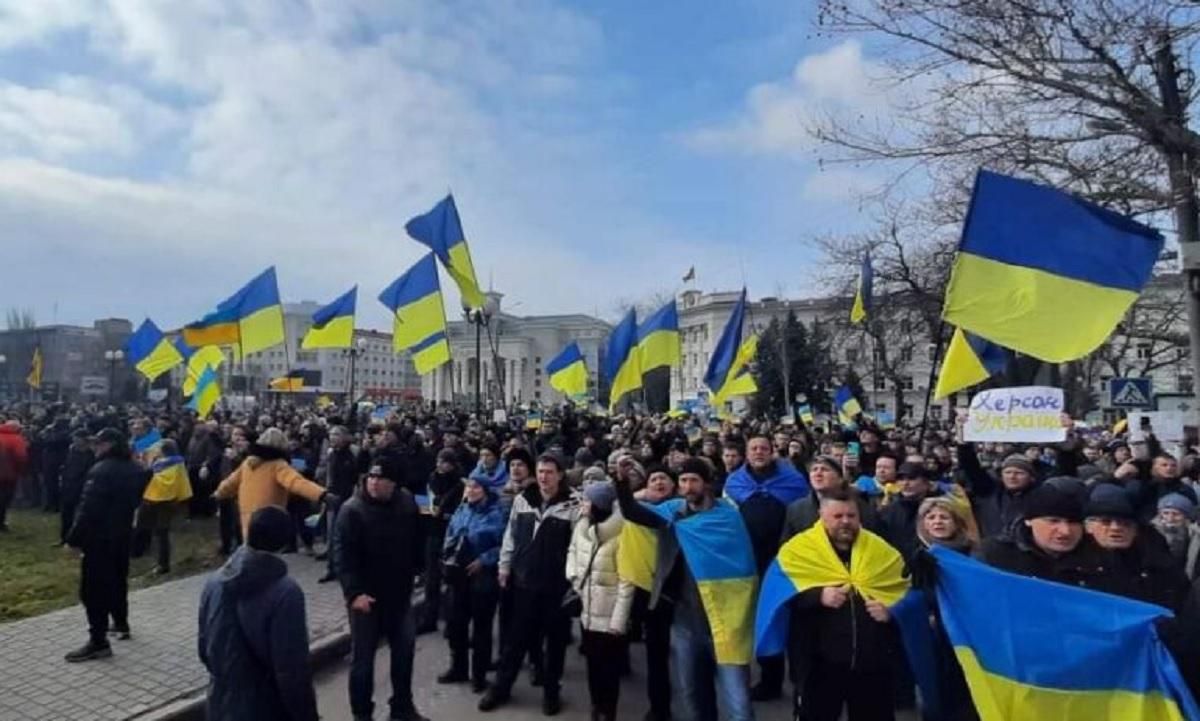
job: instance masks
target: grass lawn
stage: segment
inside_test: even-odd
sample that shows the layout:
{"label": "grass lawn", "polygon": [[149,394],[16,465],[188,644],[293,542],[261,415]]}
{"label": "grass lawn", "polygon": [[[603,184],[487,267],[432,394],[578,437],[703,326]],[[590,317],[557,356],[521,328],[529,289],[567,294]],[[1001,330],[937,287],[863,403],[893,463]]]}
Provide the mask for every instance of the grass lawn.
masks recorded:
{"label": "grass lawn", "polygon": [[[79,561],[75,555],[53,545],[58,539],[59,515],[36,511],[10,509],[8,516],[9,533],[0,535],[0,623],[29,617],[78,603]],[[216,518],[194,520],[177,520],[172,529],[172,572],[164,576],[150,576],[156,548],[153,544],[144,557],[132,560],[130,570],[130,591],[216,568],[224,561],[218,554],[219,536]]]}

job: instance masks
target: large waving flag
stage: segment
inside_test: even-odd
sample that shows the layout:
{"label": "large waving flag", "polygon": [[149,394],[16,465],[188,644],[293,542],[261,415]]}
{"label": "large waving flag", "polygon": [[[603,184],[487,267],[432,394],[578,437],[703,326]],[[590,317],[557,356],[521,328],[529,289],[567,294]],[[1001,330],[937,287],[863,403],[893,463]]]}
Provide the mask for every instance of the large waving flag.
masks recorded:
{"label": "large waving flag", "polygon": [[546,370],[551,387],[559,391],[568,397],[573,399],[586,396],[588,391],[588,374],[584,357],[577,343],[572,341],[565,349],[547,363]]}
{"label": "large waving flag", "polygon": [[251,281],[239,291],[218,306],[218,312],[231,312],[237,318],[239,329],[239,350],[243,355],[256,352],[283,343],[285,339],[283,311],[273,265]]}
{"label": "large waving flag", "polygon": [[198,321],[184,326],[181,332],[181,338],[188,345],[194,348],[210,346],[236,345],[240,338],[240,330],[235,311],[231,308],[223,311],[219,310],[210,313]]}
{"label": "large waving flag", "polygon": [[873,288],[873,269],[869,250],[865,252],[861,267],[850,317],[851,323],[856,324],[861,323],[867,319],[871,309]]}
{"label": "large waving flag", "polygon": [[747,395],[757,392],[758,388],[750,366],[756,356],[759,337],[753,334],[741,344],[730,368],[725,383],[714,393],[712,403],[719,411],[724,408],[726,401],[736,396]]}
{"label": "large waving flag", "polygon": [[312,317],[313,324],[304,337],[300,346],[304,349],[337,348],[350,348],[353,342],[357,292],[357,285],[334,301],[318,310]]}
{"label": "large waving flag", "polygon": [[30,370],[25,381],[31,388],[39,390],[42,386],[43,366],[44,362],[40,344],[35,347],[31,361]]}
{"label": "large waving flag", "polygon": [[166,372],[183,362],[184,358],[175,346],[150,319],[145,319],[143,323],[127,342],[125,348],[129,362],[151,382]]}
{"label": "large waving flag", "polygon": [[862,413],[862,407],[858,400],[854,397],[853,392],[848,385],[842,385],[836,389],[834,397],[834,403],[837,410],[839,421],[843,426],[853,422],[856,416]]}
{"label": "large waving flag", "polygon": [[1012,358],[1014,354],[1009,350],[966,331],[956,328],[942,364],[939,374],[934,395],[935,399],[941,399],[962,389],[982,383],[992,376],[1003,372]]}
{"label": "large waving flag", "polygon": [[849,585],[862,598],[880,602],[889,607],[897,603],[908,591],[910,584],[905,575],[905,563],[899,552],[877,535],[864,529],[860,531],[851,549],[849,568],[844,564],[834,549],[824,526],[819,523],[785,542],[764,575],[755,621],[755,647],[757,656],[771,656],[782,652],[786,644],[790,614],[790,600],[796,595],[816,587]]}
{"label": "large waving flag", "polygon": [[[1176,721],[1200,719],[1200,711],[1158,634],[1155,623],[1171,613],[1161,607],[1099,592],[1002,572],[947,549],[935,546],[932,551],[938,562],[936,590],[942,623],[964,674],[981,721],[1006,721],[1012,719],[1053,719],[1057,721]],[[916,623],[928,631],[928,614],[915,614]],[[906,640],[916,629],[903,628]]]}
{"label": "large waving flag", "polygon": [[1164,239],[1158,232],[1135,221],[1055,189],[981,170],[978,174],[946,294],[943,316],[947,322],[1002,346],[1047,362],[1064,362],[1082,357],[1093,351],[1108,337],[1146,284],[1162,248]]}
{"label": "large waving flag", "polygon": [[672,300],[649,317],[638,329],[638,348],[642,373],[660,367],[678,367],[681,359],[681,342],[676,301]]}
{"label": "large waving flag", "polygon": [[221,396],[221,391],[216,372],[212,367],[206,367],[201,375],[197,383],[195,392],[185,407],[196,411],[199,418],[207,418],[213,408]]}
{"label": "large waving flag", "polygon": [[411,354],[418,374],[425,375],[450,360],[450,354],[444,305],[437,272],[437,262],[433,253],[422,258],[381,293],[378,299],[394,313],[393,332],[393,346],[396,353],[407,349]]}
{"label": "large waving flag", "polygon": [[286,375],[273,378],[268,382],[268,388],[272,390],[286,392],[298,392],[303,390],[304,386],[304,372],[301,370],[295,370],[290,372]]}
{"label": "large waving flag", "polygon": [[431,248],[458,286],[464,306],[473,309],[484,307],[485,299],[480,289],[460,218],[452,195],[448,195],[428,212],[410,219],[405,227],[411,238]]}
{"label": "large waving flag", "polygon": [[225,360],[225,356],[220,347],[211,345],[195,349],[190,346],[180,337],[175,340],[174,345],[186,362],[186,376],[182,385],[181,392],[186,398],[195,394],[197,384],[205,369],[210,368],[215,372]]}
{"label": "large waving flag", "polygon": [[636,310],[632,308],[614,329],[608,339],[603,365],[604,375],[609,384],[610,401],[609,406],[611,411],[625,394],[642,387],[642,373],[640,365],[640,355],[637,350],[637,327]]}
{"label": "large waving flag", "polygon": [[739,298],[735,305],[710,358],[709,364],[704,377],[704,383],[714,394],[719,393],[728,381],[737,377],[729,371],[734,367],[742,341],[742,334],[746,310],[746,291],[744,287]]}

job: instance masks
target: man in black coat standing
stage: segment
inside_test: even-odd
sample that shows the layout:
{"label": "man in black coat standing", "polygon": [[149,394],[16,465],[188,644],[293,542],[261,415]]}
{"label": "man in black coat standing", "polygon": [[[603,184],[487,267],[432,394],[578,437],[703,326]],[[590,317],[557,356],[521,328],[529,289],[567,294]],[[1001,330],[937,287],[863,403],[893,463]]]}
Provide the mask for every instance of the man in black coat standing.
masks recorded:
{"label": "man in black coat standing", "polygon": [[[324,466],[324,477],[326,489],[337,498],[348,499],[354,494],[358,479],[359,460],[356,450],[352,445],[353,438],[346,428],[340,425],[332,428],[329,437],[330,450]],[[340,502],[326,503],[328,529],[329,547],[326,552],[328,557],[328,572],[317,582],[326,583],[337,579],[336,564],[336,556],[332,543],[335,533],[337,515],[340,508]]]}
{"label": "man in black coat standing", "polygon": [[67,662],[78,662],[112,656],[112,650],[107,639],[109,615],[114,619],[114,630],[121,639],[129,639],[127,585],[133,518],[151,474],[132,460],[128,443],[123,434],[114,428],[105,428],[92,439],[98,460],[91,470],[85,483],[72,527],[67,535],[66,544],[82,551],[80,596],[88,617],[90,640],[83,647],[66,655]]}
{"label": "man in black coat standing", "polygon": [[95,461],[87,432],[81,428],[72,433],[72,443],[61,472],[60,497],[61,502],[60,513],[60,544],[66,545],[67,535],[74,521],[75,513],[88,473]]}
{"label": "man in black coat standing", "polygon": [[386,638],[389,646],[392,684],[391,719],[398,721],[428,721],[415,708],[412,695],[412,680],[415,645],[415,626],[411,599],[414,576],[422,562],[423,548],[418,530],[418,507],[411,493],[397,485],[403,471],[383,458],[372,464],[361,487],[352,499],[343,504],[337,515],[334,546],[338,576],[348,607],[352,641],[352,663],[349,680],[351,710],[356,720],[373,718],[374,662],[379,639]]}

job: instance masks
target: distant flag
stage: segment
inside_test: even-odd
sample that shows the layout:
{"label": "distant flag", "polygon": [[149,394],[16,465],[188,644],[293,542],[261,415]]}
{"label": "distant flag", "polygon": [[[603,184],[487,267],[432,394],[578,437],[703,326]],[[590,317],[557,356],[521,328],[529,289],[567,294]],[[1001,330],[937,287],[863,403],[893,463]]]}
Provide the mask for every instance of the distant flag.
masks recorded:
{"label": "distant flag", "polygon": [[184,358],[177,348],[150,319],[145,319],[136,332],[130,337],[125,346],[128,361],[151,382],[166,372],[183,362]]}
{"label": "distant flag", "polygon": [[194,348],[209,346],[237,345],[240,338],[240,330],[234,310],[219,310],[208,314],[198,321],[187,325],[181,330],[181,338],[188,345]]}
{"label": "distant flag", "polygon": [[198,380],[195,391],[186,407],[196,411],[199,418],[207,418],[213,408],[221,396],[221,392],[216,372],[212,367],[206,367]]}
{"label": "distant flag", "polygon": [[285,342],[283,311],[278,288],[275,270],[272,266],[257,276],[235,293],[217,306],[216,310],[195,323],[185,326],[182,332],[184,341],[189,345],[196,348],[208,345],[237,345],[241,354],[254,353]]}
{"label": "distant flag", "polygon": [[1149,279],[1164,242],[1159,232],[1117,213],[1052,188],[982,170],[978,174],[946,293],[943,317],[947,322],[999,345],[1047,362],[1061,363],[1083,357],[1097,348],[1114,330]]}
{"label": "distant flag", "polygon": [[340,348],[350,348],[353,342],[356,307],[357,285],[334,301],[318,310],[312,317],[313,325],[303,337],[301,349]]}
{"label": "distant flag", "polygon": [[869,249],[864,254],[857,283],[855,296],[850,317],[851,323],[856,324],[861,323],[867,319],[871,309],[873,288],[873,270]]}
{"label": "distant flag", "polygon": [[642,373],[661,367],[678,367],[681,359],[681,341],[676,303],[673,299],[654,313],[638,328],[638,346],[640,369]]}
{"label": "distant flag", "polygon": [[814,417],[811,405],[807,404],[800,404],[797,410],[799,417],[806,426],[811,426],[814,422]]}
{"label": "distant flag", "polygon": [[983,382],[992,376],[1003,372],[1013,357],[1013,352],[975,335],[956,328],[945,356],[937,381],[934,397],[938,400],[958,391]]}
{"label": "distant flag", "polygon": [[694,281],[695,277],[695,269],[694,265],[689,267],[689,269],[682,279],[682,282],[687,282]]}
{"label": "distant flag", "polygon": [[603,365],[604,376],[609,384],[609,406],[611,412],[625,394],[642,387],[642,373],[640,365],[640,355],[637,349],[637,328],[636,309],[631,309],[611,333],[608,340]]}
{"label": "distant flag", "polygon": [[751,335],[740,346],[728,373],[727,381],[713,394],[712,405],[717,408],[719,415],[727,401],[737,396],[749,395],[757,392],[758,388],[750,367],[755,358],[759,339],[757,335]]}
{"label": "distant flag", "polygon": [[480,289],[460,218],[452,195],[448,195],[427,213],[412,218],[405,226],[407,233],[415,240],[429,247],[436,255],[458,286],[464,306],[473,309],[483,308],[485,299]]}
{"label": "distant flag", "polygon": [[834,403],[837,410],[839,421],[843,426],[854,422],[855,417],[862,413],[862,408],[859,402],[854,396],[852,390],[846,385],[842,385],[836,389],[834,397]]}
{"label": "distant flag", "polygon": [[27,383],[31,388],[40,390],[42,385],[43,367],[43,356],[40,344],[35,347],[31,361],[30,370],[26,380]]}
{"label": "distant flag", "polygon": [[742,344],[742,335],[746,309],[746,290],[743,288],[710,358],[709,364],[704,377],[704,383],[714,394],[718,394],[728,381],[734,379],[735,375],[730,372],[734,365]]}
{"label": "distant flag", "polygon": [[270,390],[285,392],[297,392],[303,390],[304,386],[304,376],[302,370],[295,370],[284,376],[274,378],[269,381],[268,386]]}
{"label": "distant flag", "polygon": [[586,397],[588,390],[588,373],[584,358],[576,342],[571,342],[565,349],[547,363],[546,370],[551,387],[555,389],[572,399]]}
{"label": "distant flag", "polygon": [[379,299],[393,314],[393,347],[396,352],[407,350],[411,353],[416,370],[423,376],[450,360],[450,349],[446,332],[447,327],[443,300],[438,278],[435,254],[429,254],[422,258],[381,293]]}

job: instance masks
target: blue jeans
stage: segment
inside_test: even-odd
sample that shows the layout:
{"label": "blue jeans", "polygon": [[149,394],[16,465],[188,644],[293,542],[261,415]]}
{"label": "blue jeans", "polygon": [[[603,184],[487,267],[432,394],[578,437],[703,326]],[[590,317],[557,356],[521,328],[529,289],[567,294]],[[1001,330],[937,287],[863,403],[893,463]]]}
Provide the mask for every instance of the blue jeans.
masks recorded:
{"label": "blue jeans", "polygon": [[717,664],[711,636],[706,633],[700,635],[688,624],[677,617],[671,627],[670,636],[672,686],[675,693],[672,711],[674,718],[717,721],[717,702],[728,721],[754,721],[754,713],[749,694],[750,665]]}
{"label": "blue jeans", "polygon": [[348,609],[352,641],[352,659],[349,677],[349,690],[351,710],[354,715],[370,717],[373,711],[374,669],[376,650],[380,641],[386,639],[389,647],[392,694],[390,705],[392,716],[400,716],[413,709],[412,681],[415,646],[415,627],[413,611],[407,602],[385,604],[377,601],[371,612],[364,614]]}

